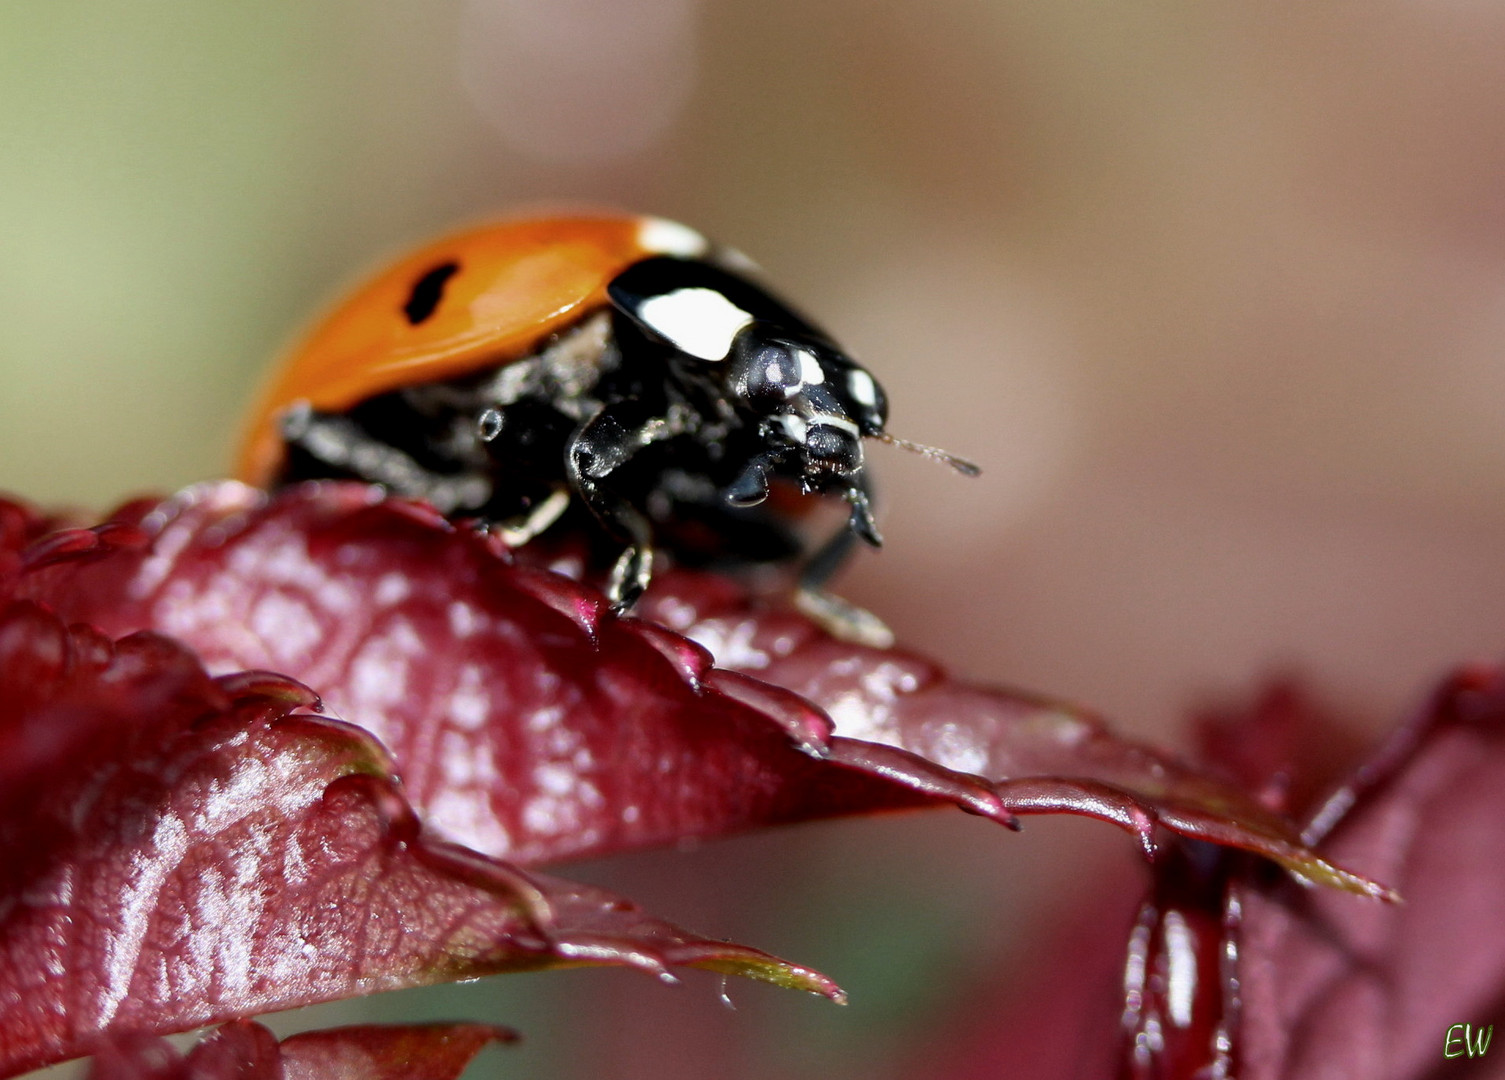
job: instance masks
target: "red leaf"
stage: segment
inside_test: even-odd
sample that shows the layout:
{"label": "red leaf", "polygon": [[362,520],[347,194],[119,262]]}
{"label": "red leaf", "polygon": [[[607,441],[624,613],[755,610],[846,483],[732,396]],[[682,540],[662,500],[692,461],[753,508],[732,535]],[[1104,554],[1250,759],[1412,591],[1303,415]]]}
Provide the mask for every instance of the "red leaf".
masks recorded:
{"label": "red leaf", "polygon": [[837,723],[832,757],[881,769],[885,753],[872,745],[897,748],[960,773],[984,775],[1006,809],[1016,814],[1065,812],[1099,817],[1134,831],[1153,854],[1156,825],[1186,837],[1254,851],[1325,884],[1377,896],[1385,890],[1311,856],[1291,823],[1242,792],[1168,755],[1115,737],[1099,718],[1079,708],[1025,693],[973,686],[949,680],[937,664],[900,650],[877,650],[835,641],[790,614],[756,614],[744,599],[722,593],[696,610],[678,596],[667,613],[689,634],[745,671],[752,671],[823,706]]}
{"label": "red leaf", "polygon": [[1233,895],[1243,909],[1239,972],[1243,990],[1240,1075],[1255,1080],[1294,1080],[1308,1076],[1402,1078],[1463,1074],[1467,1065],[1498,1076],[1500,1047],[1483,1060],[1446,1060],[1443,1049],[1454,1024],[1505,1028],[1505,738],[1505,677],[1499,670],[1463,671],[1440,688],[1420,717],[1318,811],[1308,832],[1334,855],[1396,883],[1407,900],[1403,906],[1334,905],[1329,898],[1238,882]]}
{"label": "red leaf", "polygon": [[[149,626],[189,642],[215,670],[268,667],[317,687],[332,707],[376,732],[401,763],[409,793],[433,823],[470,845],[530,863],[718,834],[762,824],[947,801],[1010,824],[1015,813],[1069,812],[1096,816],[1131,829],[1152,852],[1156,827],[1261,853],[1315,880],[1378,896],[1382,890],[1311,855],[1286,819],[1163,754],[1115,738],[1096,718],[1058,702],[952,682],[937,665],[900,650],[877,651],[833,640],[798,615],[758,605],[729,581],[702,574],[662,574],[639,619],[615,620],[598,592],[548,571],[518,564],[480,535],[452,528],[429,511],[354,485],[305,486],[275,499],[229,483],[199,487],[155,508],[139,507],[116,523],[139,526],[156,540],[153,551],[33,574],[23,588],[67,613],[118,633]],[[704,642],[724,667],[713,670],[708,651],[663,626]]]}
{"label": "red leaf", "polygon": [[[1040,981],[1050,990],[1019,1003],[1014,986],[986,995],[978,1017],[945,1045],[966,1047],[929,1076],[1001,1076],[1022,1065],[1039,1080],[1118,1075],[1122,1080],[1201,1080],[1222,1075],[1257,1080],[1425,1080],[1434,1076],[1500,1076],[1498,1046],[1486,1057],[1471,1059],[1462,1039],[1465,1023],[1476,1050],[1482,1029],[1505,1027],[1505,778],[1505,673],[1470,669],[1443,684],[1420,715],[1317,809],[1307,833],[1333,856],[1398,884],[1407,901],[1398,905],[1362,905],[1335,894],[1297,890],[1245,855],[1194,844],[1155,864],[1153,888],[1130,934],[1117,1008],[1103,1007],[1102,993],[1115,985],[1096,948],[1083,948],[1130,918],[1132,906],[1105,895],[1052,934]],[[1239,725],[1224,717],[1213,743],[1258,787],[1293,767],[1298,791],[1312,755],[1320,772],[1334,757],[1331,720],[1288,684],[1269,691]],[[1121,1046],[1116,1072],[1101,1053],[1117,1021]]]}
{"label": "red leaf", "polygon": [[255,673],[211,680],[180,644],[146,632],[113,644],[93,629],[66,629],[51,613],[24,599],[0,609],[0,743],[5,749],[0,826],[0,1076],[86,1052],[101,1036],[166,1032],[331,998],[503,971],[588,963],[629,965],[666,977],[669,966],[685,964],[750,976],[840,997],[830,980],[748,949],[691,936],[604,892],[537,876],[423,835],[379,744],[361,729],[299,710],[313,695],[282,678]]}
{"label": "red leaf", "polygon": [[492,1042],[511,1042],[516,1036],[505,1029],[482,1024],[365,1025],[301,1033],[280,1042],[265,1027],[250,1021],[233,1021],[205,1036],[185,1057],[159,1037],[137,1036],[106,1040],[95,1056],[88,1080],[455,1080],[478,1051]]}

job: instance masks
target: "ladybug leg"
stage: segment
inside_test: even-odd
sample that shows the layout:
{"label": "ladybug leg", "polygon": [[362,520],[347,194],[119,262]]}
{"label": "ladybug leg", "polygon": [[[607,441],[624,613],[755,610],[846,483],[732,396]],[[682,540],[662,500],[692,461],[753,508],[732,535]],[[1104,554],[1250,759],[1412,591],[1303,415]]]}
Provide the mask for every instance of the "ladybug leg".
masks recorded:
{"label": "ladybug leg", "polygon": [[655,442],[680,435],[688,431],[686,419],[670,410],[668,415],[635,397],[611,402],[573,433],[566,448],[566,467],[569,484],[608,531],[629,544],[612,569],[607,593],[617,613],[628,611],[648,588],[652,573],[653,543],[652,526],[642,511],[609,487],[609,478],[638,451]]}
{"label": "ladybug leg", "polygon": [[498,533],[505,544],[510,548],[517,548],[526,544],[550,527],[568,508],[571,496],[567,488],[561,486],[553,489],[547,497],[529,509],[526,513],[505,522],[498,528]]}
{"label": "ladybug leg", "polygon": [[[614,565],[609,579],[608,596],[612,601],[613,610],[620,615],[630,611],[646,590],[651,580],[653,553],[651,543],[646,540],[639,540],[627,547]],[[636,517],[646,525],[646,519],[633,512]]]}
{"label": "ladybug leg", "polygon": [[729,504],[736,507],[746,507],[757,506],[767,499],[769,492],[769,478],[782,460],[789,456],[785,449],[770,449],[752,458],[733,482],[724,491],[724,497]]}
{"label": "ladybug leg", "polygon": [[347,475],[383,486],[398,496],[427,500],[441,513],[447,515],[484,505],[493,493],[490,481],[476,473],[440,474],[425,468],[407,454],[373,436],[344,416],[319,413],[303,403],[286,410],[279,422],[282,438],[332,470],[329,475]]}
{"label": "ladybug leg", "polygon": [[894,634],[877,616],[825,590],[824,586],[846,560],[859,539],[876,547],[882,543],[872,518],[870,497],[864,485],[858,484],[845,493],[851,508],[848,523],[813,554],[803,568],[794,600],[796,608],[837,638],[876,648],[887,648],[894,643]]}
{"label": "ladybug leg", "polygon": [[620,615],[630,610],[646,590],[651,580],[653,557],[652,530],[647,517],[624,499],[588,478],[582,480],[577,489],[592,511],[613,534],[626,539],[628,544],[613,566],[609,579],[607,593],[614,611]]}

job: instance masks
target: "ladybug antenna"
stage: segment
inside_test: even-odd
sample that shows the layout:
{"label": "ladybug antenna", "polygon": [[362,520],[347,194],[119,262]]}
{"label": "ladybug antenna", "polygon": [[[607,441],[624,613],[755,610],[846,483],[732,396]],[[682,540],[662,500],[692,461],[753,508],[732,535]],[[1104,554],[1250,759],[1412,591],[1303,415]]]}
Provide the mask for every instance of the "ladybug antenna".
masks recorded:
{"label": "ladybug antenna", "polygon": [[980,476],[981,470],[979,466],[970,461],[951,454],[938,448],[918,443],[897,437],[885,432],[873,436],[881,442],[899,447],[945,464],[961,475],[969,477]]}

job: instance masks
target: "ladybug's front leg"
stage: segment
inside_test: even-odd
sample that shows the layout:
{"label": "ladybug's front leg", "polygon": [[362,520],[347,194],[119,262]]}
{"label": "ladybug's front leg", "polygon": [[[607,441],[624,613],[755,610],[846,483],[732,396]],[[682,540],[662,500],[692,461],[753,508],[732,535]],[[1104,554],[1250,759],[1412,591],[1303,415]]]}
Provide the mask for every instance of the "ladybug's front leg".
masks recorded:
{"label": "ladybug's front leg", "polygon": [[566,448],[566,466],[569,483],[605,528],[628,545],[613,567],[607,594],[619,614],[631,609],[647,588],[651,579],[653,554],[651,523],[641,510],[609,486],[610,477],[638,451],[656,441],[682,432],[660,412],[639,399],[629,398],[610,403],[573,433]]}
{"label": "ladybug's front leg", "polygon": [[850,507],[849,521],[810,557],[802,569],[795,598],[796,607],[838,638],[878,648],[887,648],[894,643],[893,633],[877,616],[827,591],[824,586],[850,555],[859,539],[877,547],[882,543],[873,521],[869,493],[865,483],[859,481],[845,495]]}

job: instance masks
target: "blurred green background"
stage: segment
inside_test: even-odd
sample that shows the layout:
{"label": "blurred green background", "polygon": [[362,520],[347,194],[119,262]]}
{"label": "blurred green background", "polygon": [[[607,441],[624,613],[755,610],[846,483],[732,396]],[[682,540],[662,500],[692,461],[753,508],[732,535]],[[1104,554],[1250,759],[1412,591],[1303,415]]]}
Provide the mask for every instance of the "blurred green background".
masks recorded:
{"label": "blurred green background", "polygon": [[[1477,4],[1002,3],[997,0],[763,0],[333,0],[210,5],[141,0],[7,0],[0,16],[0,487],[44,503],[93,506],[224,474],[245,403],[265,365],[339,289],[386,256],[445,227],[535,201],[584,200],[668,215],[742,248],[881,376],[892,396],[894,432],[979,459],[987,474],[970,485],[924,462],[878,450],[888,549],[859,558],[842,589],[964,674],[1080,698],[1141,735],[1176,740],[1188,705],[1289,667],[1308,673],[1354,716],[1385,723],[1445,664],[1505,652],[1505,424],[1505,9]],[[1036,915],[1089,890],[1094,857],[1123,857],[1128,842],[1103,827],[1035,823],[1023,840],[945,816],[804,829],[582,869],[669,916],[825,967],[854,993],[849,1011],[734,986],[740,1012],[724,1011],[710,985],[673,994],[619,973],[548,974],[371,1004],[385,1016],[460,1011],[526,1027],[533,1041],[487,1060],[500,1076],[891,1076],[974,981],[1008,978]]]}

